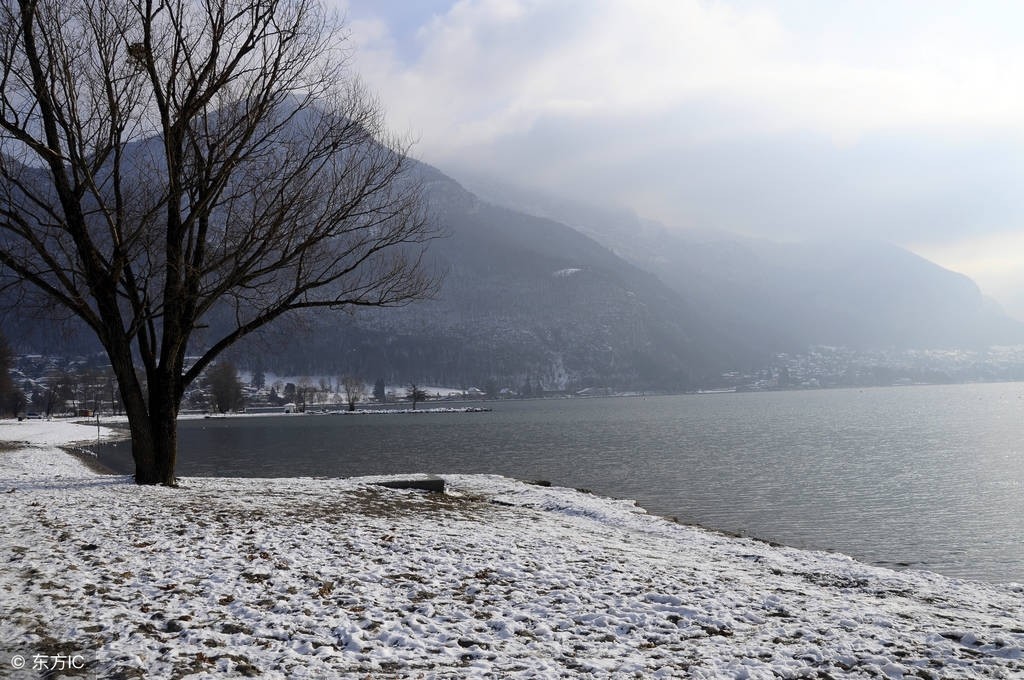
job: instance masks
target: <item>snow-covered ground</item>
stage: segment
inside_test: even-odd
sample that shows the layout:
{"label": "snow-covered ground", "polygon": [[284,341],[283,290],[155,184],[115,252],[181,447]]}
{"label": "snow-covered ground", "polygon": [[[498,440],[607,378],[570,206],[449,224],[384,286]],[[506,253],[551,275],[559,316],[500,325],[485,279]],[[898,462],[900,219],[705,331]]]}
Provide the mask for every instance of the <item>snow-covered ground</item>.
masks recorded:
{"label": "snow-covered ground", "polygon": [[358,415],[362,414],[375,415],[416,414],[459,413],[473,413],[488,412],[493,409],[482,407],[427,407],[416,409],[362,409],[354,411],[341,411],[336,413],[348,415]]}
{"label": "snow-covered ground", "polygon": [[[88,425],[68,420],[54,420],[31,419],[22,421],[12,420],[0,420],[0,440],[8,449],[14,444],[21,443],[30,448],[93,443],[100,439],[123,437],[125,433],[92,424]],[[126,418],[119,421],[127,423]]]}
{"label": "snow-covered ground", "polygon": [[1024,678],[1024,588],[959,581],[924,572],[896,572],[860,564],[843,556],[781,548],[675,524],[644,513],[632,503],[488,476],[445,476],[449,494],[394,490],[368,484],[368,479],[330,480],[187,479],[179,489],[136,487],[125,477],[99,476],[55,447],[58,442],[95,441],[96,426],[0,423],[0,440],[29,442],[0,448],[0,677],[35,677],[59,664],[83,666],[73,677],[169,678],[240,677],[289,678],[385,677],[960,678]]}

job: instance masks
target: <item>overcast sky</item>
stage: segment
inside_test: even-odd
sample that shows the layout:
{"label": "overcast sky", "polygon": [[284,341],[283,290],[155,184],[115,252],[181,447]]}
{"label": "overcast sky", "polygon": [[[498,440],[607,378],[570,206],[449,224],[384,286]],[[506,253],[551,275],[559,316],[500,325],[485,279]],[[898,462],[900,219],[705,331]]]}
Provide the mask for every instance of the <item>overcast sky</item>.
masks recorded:
{"label": "overcast sky", "polygon": [[813,238],[830,234],[883,239],[909,248],[949,268],[966,273],[1017,316],[1024,319],[1024,39],[1024,2],[779,0],[774,2],[659,0],[336,0],[347,12],[357,70],[383,101],[393,128],[416,137],[415,156],[457,175],[470,170],[569,197],[613,201],[672,226],[717,228],[782,239]]}

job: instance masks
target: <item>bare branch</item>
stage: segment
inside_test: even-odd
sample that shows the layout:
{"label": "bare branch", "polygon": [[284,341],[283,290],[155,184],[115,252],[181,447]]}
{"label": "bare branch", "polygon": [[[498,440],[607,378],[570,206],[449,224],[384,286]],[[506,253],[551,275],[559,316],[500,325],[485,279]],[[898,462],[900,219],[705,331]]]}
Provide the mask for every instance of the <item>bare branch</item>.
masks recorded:
{"label": "bare branch", "polygon": [[[175,414],[186,385],[236,340],[294,311],[404,305],[430,294],[439,283],[424,270],[423,249],[437,233],[426,216],[405,143],[388,136],[379,105],[347,67],[343,27],[319,0],[14,0],[0,7],[0,277],[14,277],[84,320],[100,339],[112,359],[138,446],[155,448],[156,412]],[[199,361],[186,368],[184,358],[194,332],[220,314],[222,334],[210,339]],[[145,369],[145,387],[135,374],[136,361]]]}

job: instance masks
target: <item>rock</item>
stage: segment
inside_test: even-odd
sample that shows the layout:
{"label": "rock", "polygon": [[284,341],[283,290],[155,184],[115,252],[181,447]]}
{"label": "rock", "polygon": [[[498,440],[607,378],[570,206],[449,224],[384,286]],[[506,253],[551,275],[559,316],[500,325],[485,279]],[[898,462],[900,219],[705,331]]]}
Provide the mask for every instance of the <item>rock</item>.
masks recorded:
{"label": "rock", "polygon": [[236,672],[237,672],[245,677],[260,677],[261,673],[257,668],[251,665],[243,664],[239,664],[236,668]]}
{"label": "rock", "polygon": [[445,481],[441,478],[428,478],[426,479],[388,480],[389,481],[376,482],[375,485],[391,489],[408,489],[425,491],[433,493],[444,493],[445,489]]}
{"label": "rock", "polygon": [[220,629],[221,633],[230,635],[237,634],[251,634],[251,630],[244,626],[229,622],[221,625]]}

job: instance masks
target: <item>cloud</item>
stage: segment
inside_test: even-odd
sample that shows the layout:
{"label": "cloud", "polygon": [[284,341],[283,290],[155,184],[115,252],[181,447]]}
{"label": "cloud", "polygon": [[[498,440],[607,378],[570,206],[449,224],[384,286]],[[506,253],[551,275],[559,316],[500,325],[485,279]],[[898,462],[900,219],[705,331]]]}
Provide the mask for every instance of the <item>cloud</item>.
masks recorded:
{"label": "cloud", "polygon": [[715,227],[779,237],[807,237],[835,231],[922,245],[960,242],[1021,223],[1024,213],[1018,185],[1024,139],[1024,50],[1016,31],[1024,22],[1024,3],[921,0],[832,3],[780,0],[774,3],[640,0],[471,0],[422,3],[349,1],[357,69],[380,94],[395,127],[419,138],[415,153],[429,162],[464,172],[479,172],[577,197],[617,201],[670,224]]}
{"label": "cloud", "polygon": [[[856,51],[837,36],[832,50],[783,25],[779,16],[763,10],[742,10],[724,3],[596,0],[462,0],[424,23],[416,33],[418,59],[409,65],[385,57],[394,45],[380,45],[380,34],[356,35],[364,52],[361,66],[377,85],[396,95],[388,97],[397,118],[421,122],[424,112],[458,132],[448,141],[461,148],[519,132],[550,116],[584,121],[624,115],[658,113],[709,100],[728,103],[744,117],[694,132],[697,139],[808,129],[850,142],[872,132],[924,126],[945,131],[988,125],[1013,127],[1024,111],[1024,91],[1018,85],[1024,72],[1024,57],[1018,46],[986,45],[984,35],[958,30],[952,17],[924,12],[910,34],[877,42],[864,33]],[[425,112],[421,105],[430,100],[438,112]]]}

